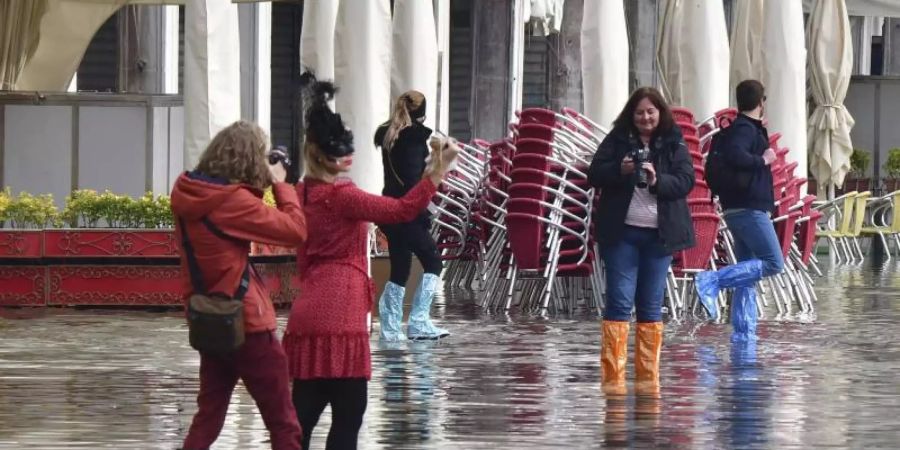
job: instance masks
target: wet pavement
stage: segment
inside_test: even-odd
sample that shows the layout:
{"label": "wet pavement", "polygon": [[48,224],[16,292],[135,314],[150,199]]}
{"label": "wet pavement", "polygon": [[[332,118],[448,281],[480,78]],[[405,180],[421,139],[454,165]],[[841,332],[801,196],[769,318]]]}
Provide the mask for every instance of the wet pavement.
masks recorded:
{"label": "wet pavement", "polygon": [[[605,398],[599,388],[599,325],[592,315],[548,319],[524,316],[494,316],[483,314],[464,299],[451,295],[449,305],[438,308],[442,324],[456,333],[441,343],[410,344],[399,350],[381,349],[373,338],[373,378],[369,386],[369,405],[360,439],[361,449],[678,447],[683,448],[897,448],[900,435],[900,266],[831,269],[819,282],[817,316],[814,321],[761,321],[756,347],[733,347],[729,340],[730,326],[694,323],[667,326],[663,353],[661,400]],[[196,408],[198,356],[187,345],[186,327],[178,313],[15,309],[0,312],[0,445],[1,449],[172,449],[178,446]],[[250,396],[238,387],[222,434],[214,449],[268,449],[267,434]],[[313,448],[323,448],[329,421],[326,412],[313,438]]]}

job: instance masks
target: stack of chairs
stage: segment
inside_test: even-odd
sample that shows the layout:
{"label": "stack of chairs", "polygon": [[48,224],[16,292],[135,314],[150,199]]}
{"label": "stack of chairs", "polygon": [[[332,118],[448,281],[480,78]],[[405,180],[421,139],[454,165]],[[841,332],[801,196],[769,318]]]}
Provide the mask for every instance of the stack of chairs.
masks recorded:
{"label": "stack of chairs", "polygon": [[432,234],[446,266],[445,279],[449,284],[459,284],[464,279],[472,277],[479,258],[477,243],[477,228],[473,227],[474,222],[472,216],[477,201],[484,182],[487,157],[487,149],[484,142],[475,140],[470,144],[460,144],[461,150],[455,169],[450,172],[433,198],[429,209],[432,213]]}
{"label": "stack of chairs", "polygon": [[900,252],[900,210],[897,206],[900,201],[900,191],[894,191],[882,197],[873,199],[867,206],[866,222],[861,231],[862,237],[879,238],[883,247],[887,261],[892,258],[891,243],[895,244],[898,252]]}
{"label": "stack of chairs", "polygon": [[836,264],[859,264],[864,261],[865,255],[860,245],[859,240],[866,225],[867,207],[872,193],[868,191],[860,192],[853,191],[844,194],[830,201],[818,205],[814,208],[821,212],[824,217],[819,222],[820,228],[817,236],[828,241],[830,253],[834,258]]}
{"label": "stack of chairs", "polygon": [[488,219],[495,232],[484,244],[485,259],[480,304],[488,309],[507,310],[514,306],[526,311],[570,312],[581,304],[600,306],[599,265],[591,225],[595,194],[587,180],[587,169],[592,155],[600,141],[599,127],[573,111],[556,112],[539,108],[529,108],[517,113],[519,121],[510,125],[511,136],[501,144],[495,144],[497,156],[493,156],[480,217]]}

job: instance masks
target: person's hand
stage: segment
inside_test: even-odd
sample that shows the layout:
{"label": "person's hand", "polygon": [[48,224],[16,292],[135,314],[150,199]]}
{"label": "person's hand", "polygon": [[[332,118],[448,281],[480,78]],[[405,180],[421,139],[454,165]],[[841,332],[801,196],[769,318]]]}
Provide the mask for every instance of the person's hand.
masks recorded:
{"label": "person's hand", "polygon": [[278,163],[268,165],[270,175],[272,183],[281,183],[285,181],[287,175],[286,170],[284,166],[281,162],[276,162]]}
{"label": "person's hand", "polygon": [[633,174],[635,169],[633,160],[630,156],[626,156],[622,161],[620,168],[620,171],[623,176],[625,176]]}
{"label": "person's hand", "polygon": [[766,165],[770,165],[776,160],[777,156],[775,150],[771,148],[767,148],[769,149],[766,149],[762,156],[763,159]]}
{"label": "person's hand", "polygon": [[431,140],[432,148],[429,165],[426,169],[426,174],[436,186],[440,184],[443,179],[450,170],[451,166],[458,156],[460,151],[460,148],[456,140],[450,139],[443,139],[435,140]]}
{"label": "person's hand", "polygon": [[641,167],[646,171],[647,175],[648,186],[655,186],[657,182],[657,175],[654,167],[652,163],[648,162],[644,162]]}

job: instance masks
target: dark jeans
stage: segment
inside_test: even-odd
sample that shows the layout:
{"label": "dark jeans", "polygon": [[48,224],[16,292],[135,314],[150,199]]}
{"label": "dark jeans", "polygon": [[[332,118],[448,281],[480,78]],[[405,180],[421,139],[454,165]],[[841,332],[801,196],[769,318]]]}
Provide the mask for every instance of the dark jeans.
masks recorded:
{"label": "dark jeans", "polygon": [[197,398],[199,409],[194,417],[183,445],[184,449],[205,449],[210,447],[218,436],[223,426],[233,389],[240,378],[256,403],[271,437],[272,448],[278,450],[300,450],[301,429],[290,400],[287,360],[282,346],[273,332],[247,333],[243,346],[233,355],[224,357],[201,354],[200,369],[200,391]]}
{"label": "dark jeans", "polygon": [[405,286],[410,274],[413,253],[419,259],[425,273],[440,275],[442,268],[442,263],[437,246],[430,233],[430,220],[422,217],[408,223],[379,226],[387,238],[391,266],[390,281],[400,286]]}
{"label": "dark jeans", "polygon": [[330,379],[294,380],[293,389],[293,400],[303,431],[302,448],[308,449],[313,430],[326,406],[330,403],[332,411],[332,422],[326,444],[326,450],[352,450],[357,448],[358,433],[362,423],[367,404],[367,381],[364,377],[357,379]]}
{"label": "dark jeans", "polygon": [[658,230],[626,226],[621,240],[615,244],[605,245],[601,252],[605,264],[607,281],[607,300],[604,312],[604,319],[616,321],[630,321],[632,309],[636,309],[638,322],[661,322],[661,309],[664,295],[667,273],[673,257],[664,248],[659,238]]}
{"label": "dark jeans", "polygon": [[736,211],[726,211],[725,220],[735,240],[734,250],[738,263],[751,259],[760,259],[763,264],[763,277],[771,276],[780,273],[784,270],[784,262],[782,250],[772,222],[765,212],[747,209]]}

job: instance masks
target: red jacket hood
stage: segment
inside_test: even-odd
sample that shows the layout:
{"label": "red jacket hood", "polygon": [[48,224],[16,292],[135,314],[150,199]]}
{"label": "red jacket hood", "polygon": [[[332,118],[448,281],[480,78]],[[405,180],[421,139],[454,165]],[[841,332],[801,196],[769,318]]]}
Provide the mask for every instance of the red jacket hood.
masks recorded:
{"label": "red jacket hood", "polygon": [[171,207],[175,216],[190,220],[196,220],[202,218],[221,206],[230,196],[241,189],[246,189],[262,198],[262,192],[250,186],[242,184],[231,184],[226,180],[208,176],[194,172],[185,172],[177,179],[171,194]]}

